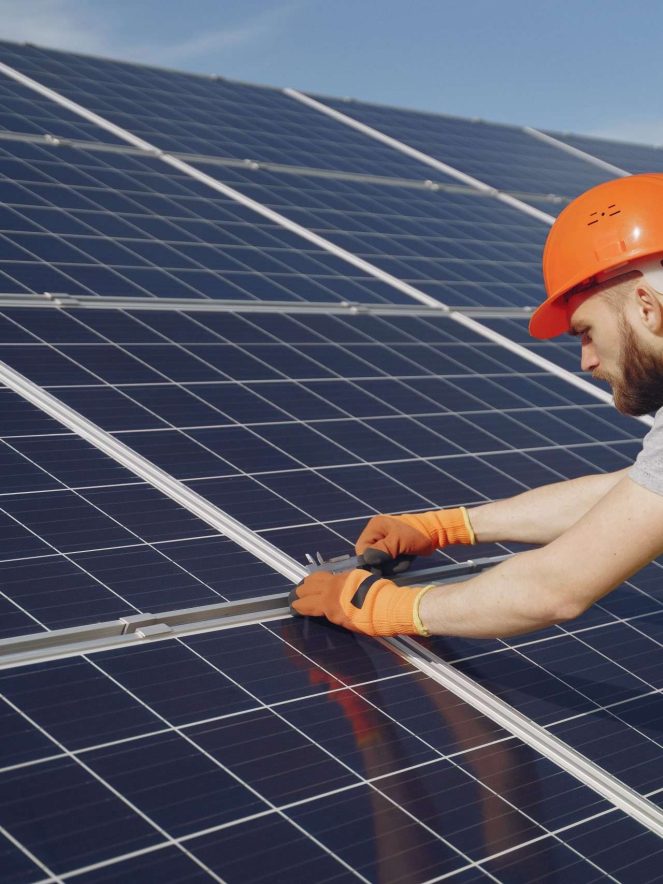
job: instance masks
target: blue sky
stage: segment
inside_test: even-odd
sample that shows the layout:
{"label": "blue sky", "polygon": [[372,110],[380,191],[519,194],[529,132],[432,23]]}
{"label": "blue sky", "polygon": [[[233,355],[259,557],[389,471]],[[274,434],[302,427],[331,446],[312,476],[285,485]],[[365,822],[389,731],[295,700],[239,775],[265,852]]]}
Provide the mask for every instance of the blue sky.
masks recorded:
{"label": "blue sky", "polygon": [[663,3],[658,0],[513,0],[227,0],[17,0],[0,0],[0,34],[3,38],[245,80],[470,117],[663,144],[662,60]]}

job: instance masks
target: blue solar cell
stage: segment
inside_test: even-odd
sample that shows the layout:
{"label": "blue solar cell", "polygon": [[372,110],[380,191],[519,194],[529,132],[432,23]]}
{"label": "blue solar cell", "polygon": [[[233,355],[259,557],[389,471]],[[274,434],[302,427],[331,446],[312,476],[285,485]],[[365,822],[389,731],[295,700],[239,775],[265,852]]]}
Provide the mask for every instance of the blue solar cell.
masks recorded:
{"label": "blue solar cell", "polygon": [[76,558],[54,554],[52,549],[44,545],[41,550],[26,550],[23,554],[37,555],[37,558],[21,558],[0,563],[0,576],[5,594],[20,610],[30,612],[32,631],[39,631],[40,624],[49,629],[64,628],[134,614],[137,610],[130,596],[125,595],[122,589],[115,591],[95,574],[75,565]]}
{"label": "blue solar cell", "polygon": [[82,139],[113,144],[121,143],[120,139],[115,136],[17,82],[4,77],[0,84],[0,128],[7,131],[36,135],[57,134],[61,137]]}
{"label": "blue solar cell", "polygon": [[31,720],[57,742],[51,742],[51,755],[61,750],[61,745],[72,750],[112,740],[121,739],[158,730],[161,726],[160,720],[148,709],[87,661],[76,658],[55,663],[44,663],[0,673],[0,682],[5,697],[28,715]]}
{"label": "blue solar cell", "polygon": [[50,545],[64,552],[92,548],[120,546],[134,541],[134,535],[75,493],[68,491],[59,491],[54,493],[42,492],[27,496],[19,495],[6,495],[1,499],[4,511]]}
{"label": "blue solar cell", "polygon": [[[300,733],[272,711],[265,710],[197,726],[186,731],[193,741],[242,780],[254,788],[272,803],[282,805],[312,797],[328,791],[358,783],[357,777]],[[275,754],[280,758],[278,764],[273,763]]]}
{"label": "blue solar cell", "polygon": [[578,852],[559,842],[557,838],[549,837],[537,841],[482,864],[486,871],[498,880],[511,881],[525,881],[536,880],[549,883],[562,879],[570,884],[589,884],[605,880],[607,874],[602,870],[583,858]]}
{"label": "blue solar cell", "polygon": [[230,884],[257,884],[265,879],[266,869],[270,875],[276,868],[285,880],[314,880],[323,884],[354,884],[357,879],[356,874],[342,864],[326,849],[307,835],[300,825],[296,826],[280,816],[272,815],[248,821],[209,835],[203,835],[187,843],[192,853]]}
{"label": "blue solar cell", "polygon": [[585,823],[570,832],[567,838],[569,845],[603,868],[610,869],[618,880],[633,881],[655,881],[659,874],[663,850],[660,839],[651,832],[645,831],[631,819],[621,814],[617,814]]}
{"label": "blue solar cell", "polygon": [[120,861],[108,866],[92,869],[77,876],[82,884],[100,884],[117,881],[119,877],[128,880],[167,880],[173,884],[199,884],[210,881],[210,876],[202,867],[184,853],[166,843],[161,848]]}
{"label": "blue solar cell", "polygon": [[[31,767],[19,769],[2,777],[0,783],[2,797],[0,816],[3,825],[24,845],[57,873],[107,859],[117,854],[129,853],[158,842],[160,837],[156,829],[137,814],[129,811],[127,804],[113,794],[73,760],[63,758]],[[39,795],[39,812],[35,814],[34,795]]]}
{"label": "blue solar cell", "polygon": [[[96,773],[170,834],[178,837],[264,811],[268,806],[247,788],[176,733],[152,735],[138,741],[85,753],[85,763]],[[231,722],[245,722],[248,716],[243,716]]]}
{"label": "blue solar cell", "polygon": [[103,652],[95,656],[95,663],[123,688],[129,691],[142,704],[153,710],[161,721],[154,719],[160,727],[165,720],[175,726],[219,715],[225,715],[254,708],[259,705],[258,701],[221,672],[212,667],[185,646],[159,643],[153,646],[128,650]]}
{"label": "blue solar cell", "polygon": [[[467,860],[450,846],[410,817],[397,805],[365,786],[351,792],[329,797],[296,808],[293,814],[295,820],[328,846],[367,879],[394,882],[401,878],[405,880],[425,880],[434,875],[449,873],[466,865]],[[371,820],[377,818],[380,822],[379,831],[369,834],[366,828]]]}

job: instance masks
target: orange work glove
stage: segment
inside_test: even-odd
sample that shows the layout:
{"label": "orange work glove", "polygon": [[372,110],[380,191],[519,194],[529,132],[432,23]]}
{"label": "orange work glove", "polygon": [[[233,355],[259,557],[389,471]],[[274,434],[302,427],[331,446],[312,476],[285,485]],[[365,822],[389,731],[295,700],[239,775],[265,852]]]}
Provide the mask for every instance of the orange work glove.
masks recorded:
{"label": "orange work glove", "polygon": [[[371,518],[357,540],[355,548],[358,555],[362,555],[367,565],[380,565],[387,560],[402,556],[430,555],[436,549],[453,544],[476,544],[476,539],[465,507],[451,509],[431,511],[421,513],[394,515],[379,515]],[[393,571],[405,570],[406,566]]]}
{"label": "orange work glove", "polygon": [[306,578],[293,589],[289,596],[291,614],[303,616],[325,617],[331,622],[354,631],[370,635],[394,635],[399,633],[429,635],[421,622],[418,612],[420,599],[431,586],[421,587],[399,587],[391,581],[369,573],[361,568],[337,574],[326,571],[317,571]]}

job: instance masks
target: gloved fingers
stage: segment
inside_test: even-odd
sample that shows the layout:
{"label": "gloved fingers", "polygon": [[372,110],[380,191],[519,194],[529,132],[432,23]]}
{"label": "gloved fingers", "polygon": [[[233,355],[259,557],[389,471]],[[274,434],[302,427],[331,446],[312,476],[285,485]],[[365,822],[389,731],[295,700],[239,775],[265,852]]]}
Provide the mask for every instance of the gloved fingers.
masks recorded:
{"label": "gloved fingers", "polygon": [[291,615],[296,616],[303,616],[294,606],[295,602],[299,600],[298,592],[297,592],[304,582],[304,580],[302,580],[292,588],[288,595],[288,602],[289,608]]}
{"label": "gloved fingers", "polygon": [[393,558],[390,555],[387,551],[376,546],[367,546],[361,555],[363,560],[367,565],[380,567]]}
{"label": "gloved fingers", "polygon": [[384,577],[390,577],[404,572],[409,569],[412,562],[417,556],[406,554],[400,554],[394,557],[378,547],[367,547],[362,555],[362,558],[365,564],[370,567],[373,572],[379,574]]}
{"label": "gloved fingers", "polygon": [[361,555],[367,547],[374,547],[388,535],[391,529],[389,517],[379,515],[371,518],[363,529],[356,542],[355,546],[355,550],[358,555]]}
{"label": "gloved fingers", "polygon": [[325,591],[328,587],[329,581],[334,579],[333,575],[328,572],[320,571],[307,576],[294,587],[289,594],[288,599],[291,613],[297,616],[323,616],[322,604]]}
{"label": "gloved fingers", "polygon": [[295,616],[319,617],[324,616],[324,612],[322,608],[320,596],[316,595],[311,597],[301,598],[296,597],[290,606],[291,613]]}

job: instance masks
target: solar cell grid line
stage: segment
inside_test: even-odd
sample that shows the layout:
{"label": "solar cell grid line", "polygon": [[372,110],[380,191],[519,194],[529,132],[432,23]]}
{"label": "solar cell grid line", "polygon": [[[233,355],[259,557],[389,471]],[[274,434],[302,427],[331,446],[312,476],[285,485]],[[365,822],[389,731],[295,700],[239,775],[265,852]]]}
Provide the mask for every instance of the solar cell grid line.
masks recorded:
{"label": "solar cell grid line", "polygon": [[324,114],[327,108],[346,118],[348,126],[355,122],[363,125],[363,131],[376,137],[383,134],[438,161],[503,192],[549,193],[573,196],[613,176],[588,162],[535,139],[520,127],[383,106],[354,100],[349,101],[323,96],[313,96],[289,90],[291,96],[319,109]]}
{"label": "solar cell grid line", "polygon": [[274,224],[265,224],[228,198],[214,197],[185,176],[167,172],[163,164],[153,157],[98,153],[75,148],[6,142],[0,144],[0,169],[7,177],[0,184],[4,205],[0,218],[3,231],[3,285],[16,291],[54,291],[77,295],[140,295],[144,296],[253,299],[257,291],[263,299],[338,300],[350,296],[356,299],[385,301],[376,279],[344,267],[332,268],[318,260],[323,253]]}
{"label": "solar cell grid line", "polygon": [[[306,503],[302,504],[296,497],[292,499],[292,491],[289,495],[287,488],[284,492],[283,488],[279,488],[279,485],[274,486],[274,484],[267,481],[267,487],[258,475],[256,479],[265,489],[269,495],[276,494],[276,496],[287,500],[289,496],[291,500],[297,506],[305,511],[308,509]],[[247,427],[247,431],[254,433],[257,438],[266,438],[266,440],[272,447],[278,457],[286,457],[285,453],[282,448],[283,439],[280,444],[278,440],[274,440],[273,433],[271,440],[268,433],[267,438],[263,429],[262,435],[256,431],[258,428]],[[387,481],[392,485],[395,483],[401,486],[400,496],[408,494],[411,499],[412,496],[412,491],[403,482],[399,481],[398,476],[394,477],[388,473],[383,479]],[[278,464],[277,469],[283,470],[285,466],[286,470],[290,463],[297,465],[295,462],[296,460],[300,466],[306,466],[306,462],[302,462],[301,458],[295,451],[290,451],[288,455],[289,461],[284,464],[283,462]],[[350,464],[353,463],[357,463],[357,458],[348,448],[344,446],[341,440],[336,439],[334,443],[338,448],[339,451],[346,450],[345,460]],[[415,505],[419,508],[426,505],[433,505],[433,502],[430,498],[428,493],[424,492],[420,492],[418,497],[414,499]],[[346,484],[338,490],[344,495],[344,499],[349,501],[348,495],[356,499],[356,495],[353,492],[351,484]],[[330,488],[328,483],[337,484],[333,473],[327,472],[324,476],[324,488]],[[35,315],[34,311],[30,310],[25,316],[24,323],[27,323],[28,329],[31,325],[30,321]],[[239,463],[237,462],[237,458],[232,456],[232,452],[225,451],[226,458],[221,462],[225,464],[228,456],[238,464],[238,467],[241,467],[241,458]],[[122,392],[130,399],[135,399],[132,395],[132,388],[123,387]],[[313,427],[314,431],[324,438],[323,430],[327,428],[318,426]],[[440,444],[445,441],[443,436],[439,436],[435,431],[435,427],[433,427],[434,438],[439,438]],[[132,444],[138,444],[138,440],[135,435],[132,437],[127,437]],[[464,482],[461,478],[461,483],[457,485],[458,489],[461,489],[463,484],[464,484],[471,488],[471,483]],[[97,315],[92,316],[89,314],[84,318],[89,320],[94,325],[94,321]],[[185,434],[183,435],[193,436],[192,442],[197,441],[200,434]],[[363,511],[368,515],[371,511],[371,507],[363,505]],[[537,435],[534,439],[541,439],[541,443],[545,445],[546,437]],[[485,437],[489,442],[491,438],[497,438],[490,432]],[[255,472],[255,467],[253,471],[248,471],[245,469],[240,469],[239,472],[245,475],[249,472]],[[475,499],[485,499],[484,495],[480,494],[478,498],[474,497],[475,498],[470,497],[470,500]],[[433,469],[437,469],[437,464],[431,461],[430,465]],[[441,480],[444,480],[445,473],[440,471],[439,475]],[[269,466],[265,462],[265,468],[273,470],[275,465]],[[269,387],[264,392],[266,393],[265,400],[266,402],[269,395]],[[226,467],[225,474],[232,476],[232,472],[229,473]],[[468,421],[467,426],[469,427],[473,425],[471,421]],[[152,445],[152,456],[154,456],[155,449]],[[457,420],[465,421],[465,418],[458,417]],[[519,487],[515,485],[508,479],[512,487]],[[124,381],[131,380],[131,377],[125,377]],[[335,461],[329,461],[330,466],[334,465]],[[251,514],[244,514],[249,516],[250,518],[255,519],[255,516],[251,516]],[[279,449],[282,451],[282,456],[277,454]],[[355,508],[355,512],[360,513],[362,510],[361,506],[358,512]],[[431,399],[431,405],[434,406],[434,400]],[[315,460],[314,462],[308,466],[315,466]],[[588,469],[592,468],[588,461]],[[514,447],[509,444],[506,446],[510,448]],[[250,325],[255,325],[252,323],[246,327],[250,329]],[[75,400],[73,405],[79,405]],[[256,389],[254,385],[252,392],[253,393]],[[526,485],[520,485],[521,488],[528,486]],[[296,419],[296,415],[289,415]],[[504,447],[504,443],[500,443],[501,447]],[[283,478],[286,479],[286,474],[283,474]],[[402,500],[399,508],[402,509]],[[203,389],[199,387],[194,391]],[[415,457],[414,451],[411,456]],[[327,430],[327,434],[329,437],[329,430]],[[389,456],[394,457],[391,452]],[[377,469],[382,471],[378,465]],[[148,404],[148,411],[151,410]],[[165,467],[168,464],[162,463]],[[186,388],[191,390],[190,386]],[[204,445],[204,439],[201,440]],[[147,451],[145,452],[149,454],[151,452]],[[349,481],[351,482],[351,477],[349,477]],[[142,450],[145,451],[144,445]],[[224,321],[228,321],[227,317]],[[283,406],[287,409],[287,405]],[[168,425],[172,426],[172,422]],[[344,463],[342,459],[340,463]],[[211,450],[214,454],[214,449]],[[386,431],[388,434],[388,427]],[[142,404],[145,405],[144,401]],[[357,504],[355,504],[356,509]]]}
{"label": "solar cell grid line", "polygon": [[[295,104],[278,89],[251,85],[225,79],[163,70],[33,47],[27,48],[4,42],[0,46],[0,59],[8,64],[163,149],[191,154],[203,154],[313,166],[329,169],[383,174],[393,177],[424,178],[421,165],[384,148],[377,148],[361,136]],[[68,134],[51,128],[53,135]]]}
{"label": "solar cell grid line", "polygon": [[[435,762],[435,769],[433,773],[436,779],[444,772],[447,789],[442,791],[448,793],[450,788],[464,788],[466,792],[468,784],[475,783],[474,791],[480,790],[477,794],[479,799],[485,801],[486,799],[481,799],[482,794],[498,805],[492,809],[492,815],[499,814],[503,815],[507,810],[512,821],[510,828],[511,832],[507,831],[507,850],[512,851],[518,849],[519,843],[518,839],[526,844],[531,844],[544,839],[548,839],[550,832],[566,833],[570,828],[575,829],[581,821],[595,819],[606,814],[614,814],[603,801],[584,788],[580,787],[567,777],[554,772],[554,767],[547,762],[538,759],[535,753],[520,747],[516,740],[515,746],[513,739],[507,737],[506,746],[511,746],[503,760],[510,759],[511,765],[515,765],[516,777],[518,776],[517,770],[525,761],[528,766],[523,769],[528,771],[524,781],[527,791],[519,793],[517,786],[515,791],[503,798],[498,795],[494,784],[487,787],[483,786],[483,781],[486,776],[486,770],[482,768],[481,760],[477,756],[477,751],[480,753],[486,750],[493,751],[505,740],[505,734],[495,731],[495,726],[490,726],[491,737],[486,744],[488,733],[484,730],[486,726],[473,710],[469,709],[443,692],[431,707],[434,716],[438,716],[451,713],[451,707],[456,707],[456,720],[450,719],[457,729],[461,723],[467,724],[471,721],[476,722],[479,728],[467,744],[467,734],[465,738],[465,743],[460,754],[456,752],[452,758],[446,756],[453,769],[447,764],[440,768],[445,756],[440,750],[429,744],[391,713],[392,706],[397,713],[399,707],[393,707],[388,694],[379,699],[380,695],[373,694],[369,696],[365,696],[360,687],[352,687],[346,688],[342,687],[343,682],[338,682],[337,677],[342,673],[334,672],[334,667],[348,665],[347,654],[340,654],[336,653],[326,659],[331,662],[331,669],[324,668],[320,669],[321,662],[315,663],[309,658],[300,656],[308,650],[307,642],[302,648],[301,644],[302,636],[299,629],[295,629],[295,633],[289,632],[285,635],[281,633],[278,637],[277,644],[290,648],[289,655],[286,659],[292,662],[292,653],[302,661],[295,666],[289,661],[289,665],[291,669],[299,668],[303,665],[305,669],[313,667],[314,671],[322,673],[327,672],[327,679],[318,680],[318,686],[321,691],[318,695],[320,699],[334,695],[340,700],[350,694],[355,696],[357,704],[368,709],[370,706],[375,712],[368,715],[378,716],[378,724],[373,723],[374,743],[377,738],[386,747],[394,741],[394,736],[400,735],[400,742],[406,741],[405,745],[413,746],[412,740],[426,752],[424,758],[429,759],[423,764],[406,767],[403,772],[410,771],[408,777],[412,779],[418,768],[429,779],[431,774],[431,762]],[[213,761],[217,767],[223,767],[224,771],[234,773],[239,783],[246,785],[246,781],[238,775],[242,772],[237,766],[237,752],[234,753],[235,760],[233,760],[232,743],[228,744],[225,750],[225,763],[223,763],[223,753],[219,756],[221,745],[218,741],[210,743],[209,737],[215,734],[223,735],[226,725],[223,718],[227,720],[227,716],[217,720],[209,719],[202,727],[194,721],[184,719],[183,724],[181,718],[179,724],[174,721],[171,713],[165,719],[163,714],[159,712],[159,706],[154,704],[158,694],[154,694],[154,689],[149,687],[151,683],[149,679],[141,686],[141,681],[136,681],[136,676],[131,673],[148,672],[150,667],[160,665],[156,658],[152,664],[141,664],[138,670],[135,664],[126,667],[126,661],[128,657],[153,656],[157,652],[163,661],[164,647],[159,651],[154,648],[147,648],[139,655],[128,653],[107,652],[102,654],[97,654],[87,658],[87,664],[92,666],[101,674],[122,690],[123,694],[127,694],[150,713],[150,722],[154,716],[164,719],[164,723],[181,737],[188,740],[189,744],[208,758],[211,754]],[[303,821],[312,819],[311,810],[315,811],[314,820],[319,808],[324,808],[328,802],[327,795],[331,799],[333,808],[335,800],[334,795],[341,797],[344,792],[349,797],[357,794],[357,788],[354,781],[358,779],[358,784],[364,787],[368,786],[375,792],[391,803],[398,813],[400,806],[399,795],[408,796],[408,791],[403,792],[402,787],[399,786],[399,778],[402,779],[401,771],[403,762],[406,762],[406,756],[401,756],[401,761],[396,755],[391,765],[391,769],[385,778],[384,765],[385,757],[382,753],[382,767],[373,772],[378,774],[371,776],[369,770],[364,770],[363,774],[359,772],[356,763],[351,761],[351,757],[344,752],[342,757],[338,756],[317,741],[314,734],[308,725],[304,725],[304,729],[298,726],[298,716],[293,717],[293,710],[297,710],[303,704],[296,692],[288,703],[280,705],[278,715],[279,719],[287,729],[287,733],[293,731],[305,740],[310,745],[326,755],[329,759],[329,763],[339,764],[348,770],[348,777],[354,778],[349,780],[346,778],[345,786],[339,786],[321,795],[303,795],[300,791],[299,801],[292,800],[280,806],[290,811],[290,816],[297,813],[297,808],[304,812]],[[219,657],[219,642],[226,644],[230,641],[237,641],[237,637],[227,634],[223,635],[208,634],[204,636],[190,638],[184,643],[177,642],[178,647],[182,645],[206,666],[210,667],[219,674],[224,673],[224,677],[235,683],[237,687],[249,695],[252,706],[258,704],[258,708],[268,710],[273,716],[276,711],[274,707],[260,701],[260,697],[253,695],[241,681],[233,677],[232,672],[228,673],[224,668],[222,661],[228,661],[232,659],[232,654]],[[136,777],[141,775],[140,769],[126,768],[126,763],[121,761],[122,752],[119,757],[120,767],[115,762],[110,768],[108,762],[113,757],[107,752],[99,752],[94,744],[84,743],[74,750],[67,752],[69,744],[73,745],[71,741],[74,735],[70,727],[70,735],[62,745],[66,754],[72,757],[82,758],[87,761],[87,765],[97,769],[106,779],[110,777],[112,781],[119,784],[128,783],[127,774],[131,777],[134,787],[130,792],[132,802],[149,800],[149,794],[135,787]],[[467,862],[463,862],[462,855],[457,853],[464,840],[457,841],[459,837],[464,838],[468,845],[475,841],[477,835],[471,836],[473,840],[469,842],[461,833],[467,829],[457,823],[450,833],[452,840],[451,848],[454,856],[459,857],[455,864],[459,872],[470,867],[474,867],[479,863],[483,863],[492,860],[499,842],[495,841],[493,836],[493,850],[486,850],[477,855],[477,846],[471,848],[472,856],[467,858]],[[429,832],[430,838],[444,840],[444,830],[439,827],[444,824],[449,825],[448,808],[446,808],[447,817],[440,808],[437,812],[440,816],[440,822],[436,824],[435,813],[431,819],[431,809],[428,810],[428,820],[420,820],[416,813],[422,809],[417,798],[412,808],[407,807],[399,814],[399,818],[404,820],[407,816],[412,821],[409,825],[411,830],[413,825],[422,827]],[[11,684],[17,678],[13,673],[9,678],[8,686],[13,697],[16,708],[21,709],[25,705],[25,701],[37,696],[34,690],[35,685],[31,688],[27,684],[28,694],[22,688],[17,695]],[[544,803],[537,810],[537,802],[532,800],[531,786],[526,784],[532,781],[533,776],[535,781],[539,778],[542,785],[547,782],[545,790],[550,799],[546,798]],[[204,841],[197,830],[183,835],[179,834],[179,840],[187,845],[194,854],[196,851],[196,842]],[[145,751],[149,751],[149,746],[153,741],[140,735],[124,741],[124,749],[130,750],[128,757],[130,760],[132,752],[135,756],[135,751],[132,743],[138,745],[140,740],[144,740],[148,745],[142,756],[138,753],[138,760],[145,755]],[[356,638],[342,633],[336,633],[331,640],[335,643],[339,642],[343,645],[356,645]],[[486,834],[479,834],[484,830],[485,810],[476,820],[474,824],[474,831],[479,830],[478,835],[482,844]],[[32,672],[36,673],[31,677],[39,679],[44,677],[48,670],[52,671],[53,667],[50,665],[44,666],[31,667]],[[251,779],[258,787],[262,781],[261,799],[265,801],[264,791],[269,781],[268,779],[261,779],[259,773],[257,782],[255,771]],[[241,723],[239,718],[246,718],[250,719],[257,714],[249,709],[244,716],[235,717],[235,723],[231,728],[228,736],[232,737],[234,728]],[[224,824],[219,824],[205,827],[205,831],[216,834],[217,839],[224,829]],[[27,714],[31,716],[43,717],[43,709],[40,713],[39,702],[37,698],[37,706],[32,699],[32,710]],[[374,687],[395,683],[387,677],[371,683]],[[393,672],[394,664],[378,658],[380,667],[387,666],[387,672]],[[57,722],[53,719],[51,725],[42,724],[43,733],[52,733],[53,729]],[[322,647],[319,642],[310,642],[311,648],[315,649],[313,653],[319,657]],[[569,801],[569,790],[576,796],[574,803],[575,809],[571,812]],[[341,718],[347,717],[349,710],[346,702],[339,707],[342,709]],[[561,845],[566,845],[565,834],[553,835]],[[421,839],[417,837],[416,844],[417,851],[431,846],[421,843]],[[296,766],[293,770],[293,775],[301,777],[301,775],[306,773],[307,767],[302,767],[298,774]],[[160,811],[159,805],[152,800],[152,816]],[[274,626],[261,628],[269,635],[274,636]],[[357,646],[355,654],[358,663],[362,658],[362,654]],[[59,681],[66,679],[71,683],[71,677],[64,671]],[[376,650],[374,646],[370,651],[370,659],[376,659]],[[359,639],[360,647],[367,648],[368,642],[364,639]],[[354,725],[351,721],[346,721],[344,728],[351,730]],[[168,640],[163,644],[171,646],[169,653],[172,654],[174,642]],[[464,756],[469,760],[469,768],[462,767]],[[223,866],[214,869],[225,878]],[[462,804],[454,809],[455,816],[462,811]],[[189,802],[186,810],[190,815],[192,804],[189,796]],[[170,691],[171,695],[175,698],[180,688]],[[123,767],[125,771],[124,780],[117,780],[118,775],[122,775]],[[71,869],[62,874],[66,879],[71,875]],[[27,677],[30,677],[30,672],[24,668],[18,672],[25,672]],[[538,775],[532,764],[536,764],[541,771]],[[431,698],[425,689],[422,696]],[[304,699],[304,705],[310,705],[310,700]],[[361,764],[371,764],[370,758]],[[251,815],[255,819],[261,814],[255,813]],[[333,831],[328,831],[327,836],[333,836]],[[445,854],[445,861],[448,867],[449,861]],[[563,804],[565,817],[561,816]],[[240,643],[245,644],[247,640],[243,638]],[[583,856],[577,850],[575,856]],[[123,748],[119,744],[115,743],[118,749]],[[412,802],[413,796],[409,796],[408,801]],[[215,658],[219,660],[219,665],[214,662]],[[523,752],[525,753],[520,761],[519,757]],[[178,652],[177,661],[182,656]],[[329,699],[324,701],[329,707]],[[585,863],[585,858],[577,861]],[[262,627],[249,627],[254,630]],[[477,744],[484,748],[476,749]],[[429,746],[430,752],[423,747]],[[69,668],[77,664],[68,664]],[[151,690],[153,699],[149,699]],[[437,697],[438,689],[436,693],[431,696]],[[114,751],[113,755],[117,756],[118,752]],[[513,789],[516,781],[511,783]],[[366,823],[371,817],[369,808],[369,816]],[[231,826],[237,824],[231,821]],[[114,856],[109,862],[114,862]],[[129,676],[132,680],[127,683]],[[437,781],[433,788],[437,788]],[[171,833],[175,838],[175,831]],[[302,681],[301,674],[298,680]],[[380,720],[385,723],[380,725]],[[80,730],[80,725],[75,726]],[[515,747],[516,753],[512,754]],[[380,815],[385,815],[383,810]],[[236,634],[240,630],[234,630]],[[362,652],[366,655],[366,649]],[[211,653],[213,659],[209,659]],[[4,677],[5,683],[8,677]],[[523,820],[519,824],[517,820]],[[475,823],[481,823],[478,827]],[[245,763],[244,768],[248,771]],[[311,798],[315,799],[312,804]],[[161,707],[163,710],[163,699]],[[457,718],[460,714],[461,720]],[[156,751],[156,747],[151,751]],[[405,817],[400,814],[405,813]],[[505,846],[502,842],[501,847]],[[499,810],[500,806],[503,810]],[[442,857],[438,858],[442,861]]]}
{"label": "solar cell grid line", "polygon": [[595,137],[572,133],[561,133],[547,130],[544,134],[572,147],[591,154],[603,161],[634,174],[663,171],[663,151],[660,145],[634,143],[599,137]]}

